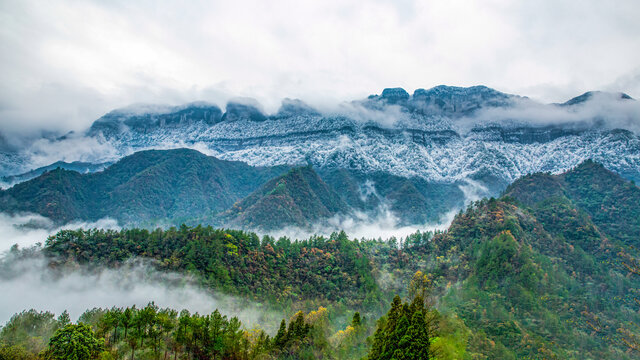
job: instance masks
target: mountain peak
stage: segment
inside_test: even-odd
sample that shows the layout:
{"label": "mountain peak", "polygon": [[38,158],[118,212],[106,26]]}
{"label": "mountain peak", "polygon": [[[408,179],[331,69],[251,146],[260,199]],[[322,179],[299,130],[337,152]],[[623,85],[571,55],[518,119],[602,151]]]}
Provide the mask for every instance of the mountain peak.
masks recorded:
{"label": "mountain peak", "polygon": [[426,90],[421,88],[420,89],[416,89],[413,95],[414,99],[419,98],[438,96],[461,97],[475,97],[488,98],[492,97],[507,98],[513,96],[501,92],[483,85],[479,85],[468,87],[463,87],[443,85],[439,85]]}
{"label": "mountain peak", "polygon": [[223,215],[233,225],[251,229],[273,229],[290,226],[308,227],[339,213],[344,213],[348,212],[348,207],[336,192],[327,185],[310,166],[304,166],[291,169],[286,173],[266,183],[259,189],[235,205]]}
{"label": "mountain peak", "polygon": [[205,102],[193,102],[177,106],[156,105],[148,104],[136,104],[114,110],[97,119],[92,125],[88,131],[88,135],[95,135],[101,133],[107,137],[120,132],[122,128],[126,128],[141,132],[148,132],[155,129],[171,127],[175,128],[200,122],[208,125],[212,125],[220,121],[222,114],[221,109],[217,106],[213,104]]}
{"label": "mountain peak", "polygon": [[620,101],[629,100],[634,100],[632,97],[625,93],[619,92],[592,91],[588,91],[565,102],[560,104],[562,106],[570,106],[585,103],[591,100],[597,99],[608,100]]}
{"label": "mountain peak", "polygon": [[295,99],[286,98],[282,100],[281,106],[276,114],[279,116],[307,115],[317,116],[321,114],[318,111],[307,104],[301,100]]}
{"label": "mountain peak", "polygon": [[395,88],[384,88],[380,97],[385,100],[389,103],[394,104],[401,102],[407,101],[410,97],[409,93],[405,89],[399,87]]}
{"label": "mountain peak", "polygon": [[248,120],[257,122],[266,120],[266,116],[263,111],[259,103],[254,98],[236,98],[229,101],[226,106],[226,112],[222,117],[222,121],[227,121]]}

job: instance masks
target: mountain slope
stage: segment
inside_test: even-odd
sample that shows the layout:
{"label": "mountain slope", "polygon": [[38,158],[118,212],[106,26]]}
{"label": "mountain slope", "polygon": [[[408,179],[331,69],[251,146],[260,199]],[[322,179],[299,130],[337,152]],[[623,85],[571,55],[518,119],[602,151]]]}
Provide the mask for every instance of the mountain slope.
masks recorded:
{"label": "mountain slope", "polygon": [[59,161],[52,164],[32,170],[28,172],[11,176],[5,176],[0,179],[0,185],[6,188],[18,183],[32,179],[48,171],[54,170],[58,168],[75,171],[81,173],[87,173],[100,171],[110,165],[110,163],[101,163],[97,164],[81,162],[72,162],[70,163]]}
{"label": "mountain slope", "polygon": [[[229,101],[224,112],[214,104],[194,103],[177,107],[137,106],[113,111],[98,119],[84,135],[122,155],[144,149],[195,144],[206,147],[221,159],[243,161],[255,166],[292,165],[312,164],[319,170],[341,168],[368,173],[385,172],[395,176],[420,177],[431,182],[456,182],[464,179],[495,178],[498,184],[496,195],[510,183],[521,176],[537,172],[561,173],[590,157],[629,179],[640,181],[640,144],[637,114],[638,102],[625,95],[590,92],[567,102],[563,106],[539,104],[525,97],[503,93],[483,86],[467,87],[437,86],[430,89],[418,89],[412,95],[400,88],[384,89],[381,94],[343,104],[332,110],[317,110],[298,100],[285,99],[279,111],[270,115],[264,113],[256,102],[247,98]],[[31,154],[43,150],[36,148],[1,155],[0,168],[5,170],[0,175],[9,175],[26,171],[36,159]],[[81,154],[76,160],[102,162],[106,160],[97,153]],[[63,138],[53,141],[47,151],[66,146]]]}
{"label": "mountain slope", "polygon": [[[457,216],[447,232],[433,238],[434,255],[439,258],[430,270],[442,288],[441,306],[460,317],[475,334],[472,346],[490,358],[573,358],[579,355],[590,358],[613,359],[633,358],[623,340],[622,329],[638,336],[640,330],[637,326],[639,319],[633,293],[640,285],[640,278],[629,277],[630,273],[624,267],[617,248],[608,242],[589,217],[563,222],[563,234],[548,228],[549,222],[538,218],[531,212],[508,201],[491,199],[477,202],[464,213]],[[600,240],[596,246],[575,246],[588,237]],[[581,234],[582,229],[590,229],[591,234]]]}
{"label": "mountain slope", "polygon": [[[640,181],[640,139],[632,125],[638,123],[632,110],[640,104],[626,96],[618,96],[594,93],[563,106],[538,104],[527,98],[503,93],[483,86],[465,87],[438,86],[427,90],[418,89],[411,95],[401,88],[383,89],[382,94],[345,104],[336,110],[318,111],[300,101],[284,100],[280,110],[272,115],[264,114],[256,102],[248,100],[229,102],[226,113],[215,123],[203,121],[197,117],[180,127],[158,126],[138,131],[135,127],[127,127],[120,131],[102,132],[107,142],[124,151],[147,148],[169,143],[197,143],[207,147],[221,159],[242,161],[259,166],[312,164],[319,172],[340,168],[369,174],[382,173],[410,178],[419,177],[429,182],[452,183],[466,179],[492,179],[496,184],[485,184],[497,195],[511,182],[524,175],[537,172],[562,173],[590,157],[629,179]],[[95,137],[102,133],[94,129],[89,133]],[[546,116],[557,120],[550,123]]]}
{"label": "mountain slope", "polygon": [[59,169],[48,172],[34,179],[17,185],[0,193],[0,208],[5,211],[15,212],[26,211],[39,213],[59,222],[66,222],[77,219],[94,220],[107,216],[115,218],[125,224],[135,224],[147,221],[190,218],[200,215],[219,212],[226,209],[239,199],[249,194],[263,183],[287,169],[283,167],[261,168],[252,167],[240,162],[229,162],[206,156],[194,150],[179,149],[163,151],[143,151],[124,158],[101,172],[85,174]]}
{"label": "mountain slope", "polygon": [[[62,231],[47,242],[45,252],[61,264],[77,262],[98,265],[120,264],[135,256],[154,258],[156,267],[200,275],[203,282],[219,290],[260,301],[270,298],[297,308],[307,302],[334,305],[327,308],[356,309],[369,317],[387,295],[398,293],[410,295],[407,286],[427,294],[428,300],[444,317],[457,323],[457,346],[471,359],[637,359],[639,354],[632,347],[640,338],[640,315],[637,300],[640,278],[624,265],[631,259],[640,257],[640,252],[620,241],[609,241],[610,235],[601,228],[562,191],[573,186],[591,186],[595,177],[609,180],[596,182],[596,190],[616,199],[629,190],[617,185],[621,178],[604,174],[598,165],[588,162],[565,174],[554,177],[539,174],[517,182],[507,197],[477,201],[457,215],[446,232],[416,233],[402,239],[349,241],[344,233],[334,234],[327,239],[317,236],[298,242],[285,238],[275,239],[245,232],[201,227],[150,231],[144,230],[100,231]],[[274,180],[250,196],[249,208],[269,198],[268,205],[285,203],[305,192],[304,200],[312,201],[311,191],[319,185],[310,168],[297,168]],[[592,206],[606,209],[607,197],[593,197]],[[558,185],[526,180],[542,176]],[[181,261],[175,261],[175,254],[185,254]],[[638,210],[640,203],[630,204],[632,210]],[[638,226],[630,222],[629,229],[636,231]],[[416,288],[415,275],[422,285]]]}
{"label": "mountain slope", "polygon": [[[438,260],[431,267],[437,283],[446,284],[441,302],[443,307],[455,312],[468,327],[478,332],[477,341],[483,354],[493,358],[572,358],[579,356],[608,359],[636,358],[630,345],[639,338],[640,332],[636,294],[640,284],[640,277],[634,275],[625,264],[631,259],[639,257],[637,235],[640,231],[640,189],[595,162],[587,161],[560,175],[535,174],[519,179],[508,188],[503,198],[479,201],[457,216],[446,233],[436,235],[429,246]],[[492,345],[481,342],[482,334],[486,334]]]}
{"label": "mountain slope", "polygon": [[[452,209],[463,208],[466,198],[463,190],[465,183],[430,182],[420,177],[406,177],[396,176],[385,172],[367,173],[340,168],[322,171],[320,175],[325,182],[335,189],[344,201],[353,208],[368,213],[374,213],[378,211],[388,209],[397,219],[398,224],[405,225],[435,223],[441,221],[442,215]],[[481,196],[488,195],[482,192]]]}
{"label": "mountain slope", "polygon": [[222,216],[227,224],[244,228],[261,229],[276,229],[288,226],[308,227],[337,214],[346,214],[350,211],[348,205],[340,198],[338,194],[323,181],[311,167],[299,167],[290,170],[288,173],[271,180],[246,198],[236,204]]}
{"label": "mountain slope", "polygon": [[632,183],[627,181],[595,162],[588,160],[567,172],[559,175],[535,174],[523,177],[509,186],[505,192],[505,196],[510,196],[535,209],[541,210],[545,208],[550,198],[561,198],[556,201],[564,201],[590,217],[593,222],[608,235],[628,245],[640,246],[640,189]]}

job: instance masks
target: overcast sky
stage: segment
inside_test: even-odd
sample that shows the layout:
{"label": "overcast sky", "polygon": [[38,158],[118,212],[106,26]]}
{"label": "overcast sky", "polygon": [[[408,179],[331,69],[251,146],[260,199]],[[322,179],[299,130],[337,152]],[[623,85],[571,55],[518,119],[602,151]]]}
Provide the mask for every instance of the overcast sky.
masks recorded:
{"label": "overcast sky", "polygon": [[109,110],[138,102],[176,104],[203,99],[223,105],[230,96],[256,97],[269,112],[275,110],[283,97],[299,98],[316,105],[360,98],[386,87],[401,86],[410,91],[442,84],[464,86],[483,84],[505,92],[528,96],[544,102],[560,102],[592,89],[626,92],[640,98],[640,1],[560,0],[512,1],[401,0],[243,1],[62,1],[0,0],[0,131],[47,128],[61,130],[82,129]]}

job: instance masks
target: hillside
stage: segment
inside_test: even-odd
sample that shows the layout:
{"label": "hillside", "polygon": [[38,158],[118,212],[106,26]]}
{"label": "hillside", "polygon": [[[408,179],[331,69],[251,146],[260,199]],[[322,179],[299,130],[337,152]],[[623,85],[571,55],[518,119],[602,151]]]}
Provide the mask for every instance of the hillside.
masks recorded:
{"label": "hillside", "polygon": [[[427,257],[427,262],[434,261],[428,270],[441,293],[439,300],[441,311],[458,315],[476,334],[470,338],[471,348],[491,358],[573,358],[580,355],[590,358],[611,359],[634,358],[624,340],[636,339],[639,333],[637,306],[633,295],[640,284],[640,278],[634,276],[623,266],[624,258],[618,254],[619,249],[606,242],[602,234],[592,222],[567,221],[563,227],[565,231],[562,235],[551,231],[529,211],[505,200],[485,200],[476,203],[464,213],[458,215],[446,233],[436,235],[427,250],[433,255]],[[596,246],[581,248],[578,244],[584,238],[601,241]],[[583,229],[591,229],[590,234],[582,235]]]}
{"label": "hillside", "polygon": [[180,149],[163,151],[143,151],[124,158],[100,172],[85,174],[58,168],[36,178],[0,192],[0,210],[11,212],[32,212],[41,214],[61,223],[78,219],[95,220],[105,217],[112,217],[124,224],[139,224],[144,222],[185,219],[200,215],[220,212],[230,207],[233,203],[249,194],[265,182],[285,171],[287,167],[252,167],[240,162],[225,161],[206,156],[194,150]]}
{"label": "hillside", "polygon": [[289,172],[269,181],[243,200],[233,205],[233,207],[222,215],[223,222],[229,226],[244,228],[269,230],[290,226],[307,227],[338,214],[347,214],[350,210],[347,204],[343,202],[339,195],[322,180],[311,167],[299,167],[290,170]]}
{"label": "hillside", "polygon": [[431,183],[419,177],[406,178],[383,172],[370,174],[346,169],[333,169],[317,173],[309,167],[303,167],[279,177],[288,168],[284,165],[270,168],[252,167],[242,163],[221,160],[190,150],[172,150],[142,151],[129,156],[99,172],[89,173],[73,171],[61,163],[42,168],[39,176],[0,193],[0,210],[12,212],[26,211],[39,213],[61,223],[76,219],[93,220],[103,217],[112,217],[124,224],[186,223],[191,224],[204,223],[252,229],[274,229],[289,226],[308,227],[338,214],[351,215],[356,211],[374,217],[389,209],[400,225],[437,223],[443,214],[453,208],[460,208],[464,205],[463,183]]}
{"label": "hillside", "polygon": [[[534,174],[521,178],[508,187],[504,196],[510,196],[533,208],[536,213],[541,215],[548,211],[550,199],[564,203],[590,218],[597,226],[609,236],[626,245],[640,247],[640,189],[633,183],[625,180],[616,174],[608,170],[598,163],[591,161],[585,161],[569,171],[560,175]],[[567,221],[567,213],[554,214],[557,221]]]}
{"label": "hillside", "polygon": [[[204,285],[261,302],[275,300],[287,309],[310,309],[323,305],[339,314],[349,309],[375,317],[380,316],[394,293],[400,293],[410,299],[418,281],[428,299],[446,321],[439,325],[450,346],[461,348],[465,358],[561,358],[634,359],[640,356],[633,348],[640,338],[637,292],[640,287],[640,278],[631,267],[640,256],[637,249],[627,245],[625,237],[609,234],[620,230],[595,223],[589,213],[578,208],[571,199],[579,199],[577,190],[558,196],[563,191],[591,186],[599,188],[587,202],[593,209],[604,208],[609,198],[626,198],[638,190],[631,184],[590,161],[556,178],[538,174],[516,182],[504,198],[477,201],[457,215],[446,232],[416,233],[403,239],[373,240],[348,240],[345,234],[335,234],[328,238],[316,237],[296,242],[243,232],[199,227],[162,230],[84,231],[64,231],[51,238],[44,247],[54,267],[75,262],[97,266],[118,266],[133,257],[152,257],[159,269],[197,273]],[[296,168],[251,195],[250,207],[273,195],[276,202],[297,196],[297,189],[311,190],[314,186],[289,186],[293,178],[299,184],[314,177],[311,168]],[[626,202],[625,214],[639,213],[640,202]],[[624,233],[638,231],[636,223],[630,220]],[[542,176],[545,180],[530,181]]]}
{"label": "hillside", "polygon": [[87,173],[100,171],[110,165],[110,163],[101,163],[97,164],[81,162],[76,162],[68,163],[63,161],[59,161],[52,164],[32,170],[22,174],[9,176],[5,176],[0,179],[0,186],[6,188],[18,183],[32,179],[48,171],[54,170],[58,168],[75,171],[81,173]]}
{"label": "hillside", "polygon": [[[440,182],[430,182],[420,177],[407,177],[397,176],[384,172],[368,173],[340,168],[320,172],[322,179],[335,190],[348,205],[357,210],[374,214],[381,209],[388,209],[398,219],[398,223],[402,225],[437,223],[441,220],[442,215],[454,208],[463,208],[465,199],[463,188],[467,184],[463,182],[450,183]],[[482,195],[487,195],[483,191]]]}

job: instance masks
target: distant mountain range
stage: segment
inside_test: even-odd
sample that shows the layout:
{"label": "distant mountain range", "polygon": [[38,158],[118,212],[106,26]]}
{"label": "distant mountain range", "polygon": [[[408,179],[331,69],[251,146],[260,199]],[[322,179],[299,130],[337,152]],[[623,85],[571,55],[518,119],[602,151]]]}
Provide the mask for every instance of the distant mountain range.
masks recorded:
{"label": "distant mountain range", "polygon": [[[310,229],[335,217],[358,220],[364,217],[374,218],[384,211],[390,211],[400,225],[435,223],[448,211],[464,208],[465,202],[480,198],[469,196],[469,188],[481,186],[473,183],[430,183],[421,178],[403,178],[386,173],[366,174],[343,169],[316,172],[312,166],[294,167],[281,166],[255,167],[243,163],[217,159],[189,149],[142,151],[126,157],[102,171],[85,174],[58,168],[0,192],[0,210],[12,213],[29,212],[41,214],[61,224],[75,220],[96,220],[109,216],[128,226],[150,226],[206,223],[218,226],[258,230],[274,230],[289,226]],[[519,179],[508,187],[505,194],[533,207],[551,197],[559,201],[572,201],[586,209],[595,222],[613,234],[621,232],[611,227],[632,225],[640,229],[640,223],[625,212],[639,197],[637,187],[592,161],[588,161],[562,176],[537,173]],[[617,203],[590,188],[585,190],[572,183],[572,175],[588,168],[595,189],[613,188],[624,197]],[[597,196],[597,204],[605,203],[611,208],[607,213],[620,220],[613,222],[610,217],[600,223],[589,199]]]}
{"label": "distant mountain range", "polygon": [[311,166],[289,168],[285,166],[253,167],[244,163],[217,159],[189,149],[141,151],[126,157],[103,170],[93,173],[81,173],[59,167],[0,192],[0,210],[13,213],[30,212],[41,214],[61,224],[75,220],[95,220],[105,217],[116,218],[122,225],[158,225],[202,222],[224,226],[270,230],[288,226],[309,228],[334,216],[375,215],[385,206],[389,206],[401,224],[424,223],[428,221],[437,221],[442,214],[453,207],[462,207],[464,194],[456,184],[430,184],[419,178],[402,178],[383,173],[367,175],[342,169],[323,173],[324,180]]}
{"label": "distant mountain range", "polygon": [[232,206],[234,202],[248,195],[263,183],[285,171],[287,167],[252,167],[240,162],[225,161],[206,156],[194,150],[179,149],[168,151],[143,151],[124,158],[100,172],[85,174],[59,168],[47,172],[34,179],[18,184],[7,190],[0,192],[0,209],[13,212],[36,212],[62,224],[76,219],[95,220],[109,216],[125,224],[163,223],[168,220],[181,221],[200,215],[220,212]]}
{"label": "distant mountain range", "polygon": [[[84,133],[71,133],[57,139],[46,138],[46,147],[4,148],[0,151],[0,170],[5,186],[29,179],[54,168],[93,172],[134,153],[150,149],[193,148],[216,158],[216,163],[240,161],[248,166],[271,170],[248,185],[241,182],[242,191],[235,188],[233,176],[227,179],[229,186],[221,190],[229,193],[216,195],[217,204],[209,204],[206,196],[184,209],[171,208],[169,203],[140,204],[138,209],[118,214],[121,220],[134,223],[141,219],[211,218],[213,213],[226,210],[289,168],[310,166],[328,187],[338,191],[341,201],[352,211],[370,214],[385,206],[404,223],[417,224],[436,221],[451,208],[462,208],[465,202],[485,196],[497,196],[518,177],[539,172],[557,174],[576,166],[587,159],[592,159],[627,179],[640,181],[640,138],[636,132],[640,127],[638,103],[626,94],[618,93],[589,92],[561,104],[539,104],[525,97],[507,94],[482,86],[466,88],[438,86],[430,89],[418,89],[412,95],[400,88],[384,89],[381,94],[342,104],[330,109],[315,109],[299,100],[285,99],[276,114],[266,114],[254,99],[237,99],[230,101],[223,110],[216,105],[200,102],[175,107],[139,105],[112,111],[99,119]],[[56,150],[77,147],[76,158],[60,155],[60,162],[27,172],[36,158],[56,159]],[[191,163],[175,159],[165,173],[148,169],[159,177],[205,170],[185,167]],[[224,220],[239,224],[255,223],[246,206],[241,213],[228,212]],[[111,193],[110,198],[99,201],[132,200],[124,195],[125,183],[99,190]],[[262,193],[249,207],[289,197],[265,197]],[[29,208],[33,206],[4,199],[5,209]],[[82,210],[52,214],[58,221],[79,215]],[[195,185],[227,172],[223,169],[219,175],[196,174]],[[95,203],[96,216],[108,213],[106,203]],[[193,186],[190,195],[206,193],[211,189]],[[159,187],[166,189],[182,186],[177,179]],[[312,218],[291,218],[291,224],[306,224]],[[82,183],[90,179],[102,179],[104,175],[78,177]],[[128,173],[121,181],[142,181],[130,178]],[[170,157],[179,156],[175,153],[165,153]],[[153,210],[140,210],[149,205]],[[180,196],[172,193],[168,198]]]}

